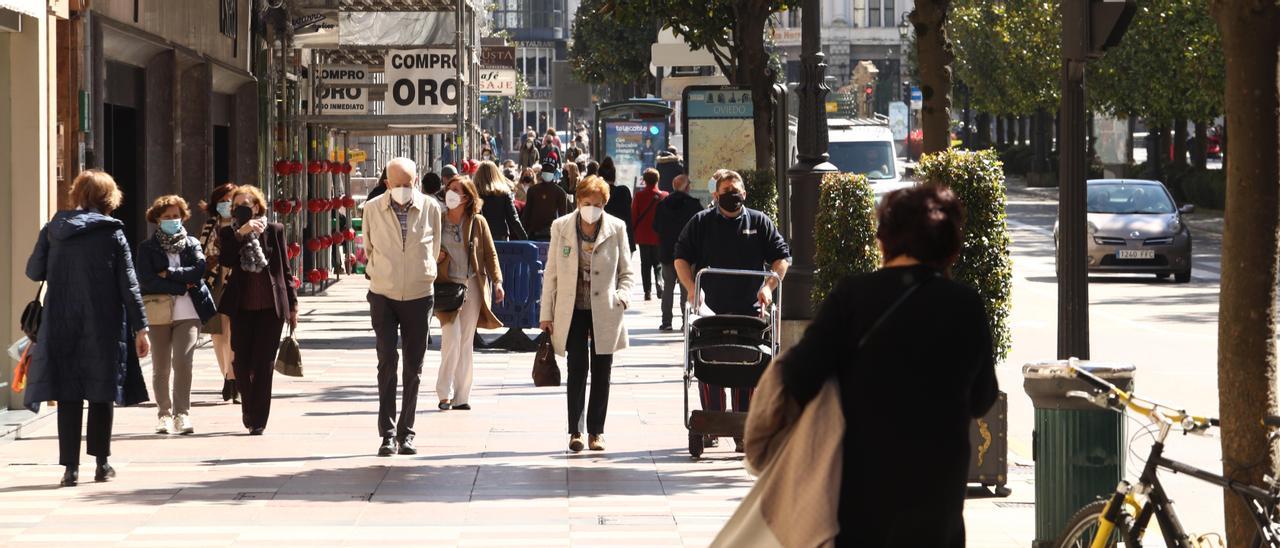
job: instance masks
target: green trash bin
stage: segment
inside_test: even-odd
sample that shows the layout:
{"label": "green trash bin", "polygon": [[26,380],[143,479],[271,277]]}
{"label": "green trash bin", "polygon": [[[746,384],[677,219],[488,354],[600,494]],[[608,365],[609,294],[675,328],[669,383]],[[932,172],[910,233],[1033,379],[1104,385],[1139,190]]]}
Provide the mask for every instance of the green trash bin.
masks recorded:
{"label": "green trash bin", "polygon": [[[1035,463],[1035,539],[1033,546],[1037,548],[1052,546],[1073,514],[1083,506],[1111,493],[1123,478],[1125,457],[1124,416],[1111,410],[1100,408],[1086,400],[1066,395],[1071,391],[1092,391],[1086,382],[1067,376],[1068,360],[1027,364],[1023,367],[1024,389],[1034,404],[1033,459]],[[1135,369],[1134,365],[1079,361],[1078,366],[1127,391],[1132,390]]]}

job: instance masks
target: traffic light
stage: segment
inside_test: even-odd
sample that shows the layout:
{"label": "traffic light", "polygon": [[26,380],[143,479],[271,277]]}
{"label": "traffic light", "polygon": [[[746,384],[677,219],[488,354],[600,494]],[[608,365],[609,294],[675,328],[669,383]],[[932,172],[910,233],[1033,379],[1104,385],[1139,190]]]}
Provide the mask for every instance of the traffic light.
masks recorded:
{"label": "traffic light", "polygon": [[902,82],[902,93],[901,97],[904,102],[909,102],[911,95],[911,84],[908,82]]}
{"label": "traffic light", "polygon": [[871,84],[867,84],[864,89],[864,93],[867,98],[870,99],[874,92],[873,87]]}

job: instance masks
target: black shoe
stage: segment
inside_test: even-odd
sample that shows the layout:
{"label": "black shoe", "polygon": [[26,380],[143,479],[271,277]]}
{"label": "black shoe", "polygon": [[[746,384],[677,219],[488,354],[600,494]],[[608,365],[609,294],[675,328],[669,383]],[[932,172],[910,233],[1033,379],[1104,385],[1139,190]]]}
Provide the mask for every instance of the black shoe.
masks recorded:
{"label": "black shoe", "polygon": [[734,437],[735,451],[737,453],[745,453],[745,444],[742,437]]}
{"label": "black shoe", "polygon": [[659,328],[660,331],[667,332],[674,331],[673,327],[671,324],[667,323],[668,324],[662,324]]}
{"label": "black shoe", "polygon": [[378,451],[377,456],[384,457],[392,456],[396,451],[396,445],[394,439],[390,437],[384,437]]}
{"label": "black shoe", "polygon": [[647,301],[651,301],[652,299],[651,295],[647,293],[644,296],[644,300]]}
{"label": "black shoe", "polygon": [[224,402],[229,401],[232,399],[235,393],[235,385],[233,380],[229,379],[224,379],[224,384],[222,390],[222,399]]}
{"label": "black shoe", "polygon": [[97,465],[94,478],[95,482],[105,482],[116,477],[116,473],[113,467],[106,463],[102,463]]}
{"label": "black shoe", "polygon": [[471,406],[468,404],[461,404],[459,405],[452,405],[452,409],[455,410],[471,410]]}
{"label": "black shoe", "polygon": [[447,411],[453,408],[450,402],[440,402],[438,405],[438,409],[442,411]]}
{"label": "black shoe", "polygon": [[717,437],[709,435],[705,435],[704,438],[704,448],[715,448],[719,446],[719,442]]}
{"label": "black shoe", "polygon": [[259,436],[263,435],[265,428],[263,427],[255,427],[249,430],[249,435],[254,436]]}
{"label": "black shoe", "polygon": [[61,487],[75,487],[78,483],[78,471],[77,467],[73,467],[67,466],[60,483]]}
{"label": "black shoe", "polygon": [[417,451],[412,437],[408,437],[399,442],[399,455],[416,455]]}

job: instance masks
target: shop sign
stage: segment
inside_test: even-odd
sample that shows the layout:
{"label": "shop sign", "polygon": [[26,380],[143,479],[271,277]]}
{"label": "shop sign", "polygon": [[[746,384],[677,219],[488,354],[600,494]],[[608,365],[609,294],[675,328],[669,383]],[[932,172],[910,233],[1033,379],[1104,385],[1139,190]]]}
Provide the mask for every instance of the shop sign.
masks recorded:
{"label": "shop sign", "polygon": [[317,65],[314,73],[319,82],[329,86],[346,85],[360,85],[372,83],[372,74],[366,65]]}
{"label": "shop sign", "polygon": [[486,46],[482,46],[481,53],[480,66],[483,68],[502,68],[515,69],[515,48],[512,46]]}
{"label": "shop sign", "polygon": [[317,114],[368,114],[368,88],[317,87],[315,91],[317,102]]}
{"label": "shop sign", "polygon": [[479,91],[482,96],[496,96],[513,97],[516,95],[517,73],[514,69],[481,69],[478,74],[479,78]]}
{"label": "shop sign", "polygon": [[385,81],[388,85],[385,103],[385,114],[397,115],[404,114],[457,114],[460,92],[457,77],[457,54],[453,49],[390,50],[384,58]]}

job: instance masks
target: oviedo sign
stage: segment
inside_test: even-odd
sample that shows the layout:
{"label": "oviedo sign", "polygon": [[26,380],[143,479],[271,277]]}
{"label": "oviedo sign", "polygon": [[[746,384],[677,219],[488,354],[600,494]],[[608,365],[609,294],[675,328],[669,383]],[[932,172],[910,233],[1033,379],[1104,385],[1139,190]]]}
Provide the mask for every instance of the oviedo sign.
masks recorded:
{"label": "oviedo sign", "polygon": [[457,58],[455,50],[443,49],[391,50],[385,57],[385,79],[388,85],[384,109],[386,114],[453,114],[457,112],[460,92],[457,80]]}

